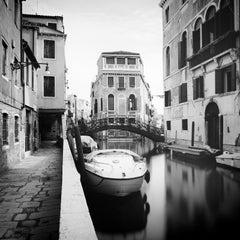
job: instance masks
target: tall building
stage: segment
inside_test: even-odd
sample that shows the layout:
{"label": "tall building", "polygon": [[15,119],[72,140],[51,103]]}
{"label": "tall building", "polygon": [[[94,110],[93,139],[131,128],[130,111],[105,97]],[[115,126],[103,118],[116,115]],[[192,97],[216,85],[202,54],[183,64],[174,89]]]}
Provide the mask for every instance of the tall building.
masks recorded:
{"label": "tall building", "polygon": [[[97,62],[98,68],[98,74],[95,82],[92,83],[91,92],[91,98],[92,118],[95,119],[108,118],[109,123],[116,121],[123,123],[128,120],[133,122],[137,119],[146,122],[151,121],[150,111],[151,103],[151,95],[148,83],[144,80],[143,65],[142,60],[139,53],[128,52],[124,51],[117,51],[113,52],[102,52]],[[108,137],[126,137],[133,136],[133,134],[124,131],[110,130],[108,132]]]}
{"label": "tall building", "polygon": [[167,140],[175,140],[177,143],[182,144],[199,146],[208,145],[213,148],[228,150],[237,150],[236,143],[240,136],[240,93],[239,95],[240,86],[239,79],[240,61],[239,46],[240,48],[239,25],[239,0],[210,0],[206,1],[188,0],[181,1],[169,0],[163,0],[159,3],[163,11],[163,43],[164,77],[165,105],[164,115],[165,121],[165,135]]}
{"label": "tall building", "polygon": [[2,0],[0,3],[0,39],[1,43],[0,54],[0,172],[7,168],[11,167],[23,157],[22,153],[24,153],[24,120],[22,116],[23,100],[23,95],[21,78],[21,74],[20,70],[13,70],[10,65],[15,61],[21,61],[21,6],[21,1],[12,1]]}
{"label": "tall building", "polygon": [[[39,122],[39,128],[40,140],[55,140],[63,135],[63,130],[65,122],[65,111],[67,102],[66,99],[66,74],[65,51],[66,34],[64,33],[63,16],[55,16],[35,15],[23,14],[23,38],[28,41],[33,50],[40,65],[45,65],[38,70],[38,79],[36,88],[37,90],[37,103]],[[49,67],[49,72],[47,71],[46,67]]]}

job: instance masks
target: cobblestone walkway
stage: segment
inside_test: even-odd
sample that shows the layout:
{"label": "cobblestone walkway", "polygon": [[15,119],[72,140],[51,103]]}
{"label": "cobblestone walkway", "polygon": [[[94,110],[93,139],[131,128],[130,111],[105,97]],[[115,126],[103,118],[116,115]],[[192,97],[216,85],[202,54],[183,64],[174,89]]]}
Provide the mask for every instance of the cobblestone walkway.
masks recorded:
{"label": "cobblestone walkway", "polygon": [[60,202],[61,200],[62,158],[62,150],[56,147],[54,143],[50,142],[46,142],[44,148],[39,149],[36,153],[20,163],[16,165],[14,169],[8,171],[0,175],[0,239],[22,239],[30,240],[39,239],[43,240],[48,239],[58,239],[59,233]]}

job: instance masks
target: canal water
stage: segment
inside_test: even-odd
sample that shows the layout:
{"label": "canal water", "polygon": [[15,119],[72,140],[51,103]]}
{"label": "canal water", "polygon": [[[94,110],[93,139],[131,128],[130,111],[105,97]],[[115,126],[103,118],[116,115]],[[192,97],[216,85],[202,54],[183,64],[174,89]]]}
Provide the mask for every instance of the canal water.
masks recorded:
{"label": "canal water", "polygon": [[120,141],[108,142],[99,142],[100,149],[119,148],[128,149],[146,157],[147,165],[150,172],[150,180],[147,184],[145,180],[140,191],[125,197],[118,197],[102,196],[91,194],[87,197],[89,208],[95,228],[97,232],[98,239],[103,240],[113,239],[120,240],[125,239],[134,240],[197,239],[229,239],[235,234],[239,235],[240,221],[240,171],[231,169],[227,169],[217,165],[204,166],[197,162],[191,162],[176,158],[170,159],[168,154],[154,152],[154,145],[151,141],[141,142],[118,142]]}

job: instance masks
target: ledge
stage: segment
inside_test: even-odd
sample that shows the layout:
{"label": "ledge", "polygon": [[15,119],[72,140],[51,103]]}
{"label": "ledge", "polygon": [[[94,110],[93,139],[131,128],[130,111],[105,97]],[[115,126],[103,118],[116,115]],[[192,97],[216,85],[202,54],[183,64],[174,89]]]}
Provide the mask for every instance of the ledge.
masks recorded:
{"label": "ledge", "polygon": [[60,215],[59,240],[74,240],[76,239],[93,240],[97,239],[96,233],[91,219],[88,207],[86,201],[84,193],[80,181],[80,176],[76,169],[70,150],[68,143],[66,139],[64,139],[63,150],[62,180],[61,208]]}

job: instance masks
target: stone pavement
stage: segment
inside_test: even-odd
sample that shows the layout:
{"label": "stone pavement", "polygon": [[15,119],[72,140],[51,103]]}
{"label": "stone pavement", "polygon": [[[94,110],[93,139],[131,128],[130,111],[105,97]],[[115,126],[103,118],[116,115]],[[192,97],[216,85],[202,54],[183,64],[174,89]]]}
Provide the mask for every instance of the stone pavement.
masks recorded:
{"label": "stone pavement", "polygon": [[62,170],[62,149],[58,148],[57,147],[54,142],[45,142],[43,148],[41,148],[35,153],[15,166],[14,168],[0,175],[0,239],[9,239],[32,240],[39,239],[43,240],[48,239],[54,240],[59,238],[59,220],[60,214],[61,192]]}

